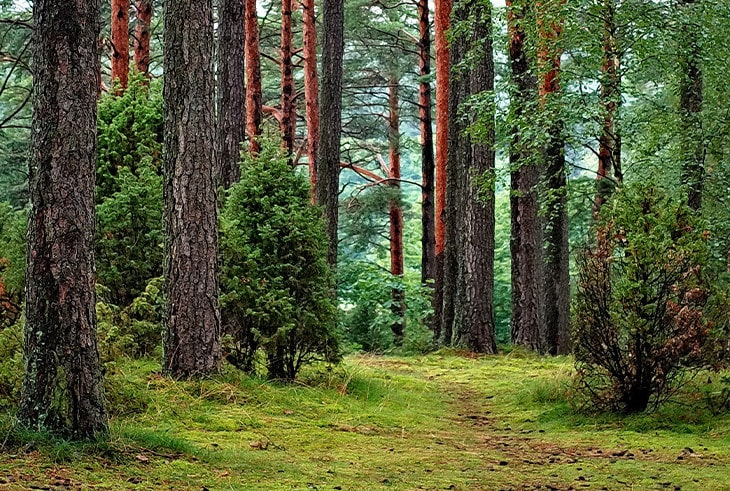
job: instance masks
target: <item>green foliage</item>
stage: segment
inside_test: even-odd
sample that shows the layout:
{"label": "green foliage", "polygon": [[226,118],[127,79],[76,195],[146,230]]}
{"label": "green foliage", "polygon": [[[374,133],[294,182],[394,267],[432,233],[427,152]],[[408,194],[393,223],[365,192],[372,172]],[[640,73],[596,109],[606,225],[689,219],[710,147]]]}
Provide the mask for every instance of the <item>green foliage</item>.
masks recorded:
{"label": "green foliage", "polygon": [[112,195],[122,188],[116,180],[120,168],[129,168],[135,175],[138,168],[150,168],[160,171],[163,128],[162,97],[160,82],[153,82],[149,87],[143,75],[136,72],[130,74],[129,87],[119,96],[112,93],[103,95],[99,103],[98,114],[98,139],[97,200]]}
{"label": "green foliage", "polygon": [[150,279],[161,275],[163,250],[162,225],[162,180],[161,176],[162,106],[159,85],[147,87],[141,74],[134,74],[126,91],[120,96],[109,94],[104,96],[99,105],[99,140],[97,178],[97,207],[98,223],[96,252],[99,281],[109,289],[112,302],[125,307],[141,293]]}
{"label": "green foliage", "polygon": [[403,278],[395,277],[375,264],[362,261],[348,261],[341,264],[338,268],[339,295],[342,308],[341,322],[345,339],[353,349],[369,352],[381,353],[393,349],[394,341],[391,326],[401,318],[393,311],[392,291],[396,290],[404,292],[406,305],[404,351],[421,353],[431,351],[434,347],[431,333],[425,326],[432,313],[431,297],[432,287],[421,284],[419,272],[407,271]]}
{"label": "green foliage", "polygon": [[131,302],[127,307],[121,308],[109,302],[110,289],[97,284],[98,299],[97,306],[98,332],[100,343],[100,350],[102,361],[109,362],[124,357],[138,358],[151,355],[161,347],[161,335],[163,327],[164,294],[163,290],[164,282],[162,277],[157,277],[150,280],[142,293]]}
{"label": "green foliage", "polygon": [[0,329],[13,324],[18,320],[23,293],[24,285],[25,259],[25,236],[27,217],[25,211],[14,211],[8,204],[0,203]]}
{"label": "green foliage", "polygon": [[0,408],[11,406],[16,406],[20,398],[20,390],[24,367],[23,358],[23,329],[24,323],[22,318],[10,326],[2,329],[0,325]]}
{"label": "green foliage", "polygon": [[709,256],[704,223],[677,198],[652,185],[636,185],[622,188],[602,210],[602,217],[596,228],[596,240],[582,252],[579,258],[579,283],[574,308],[575,353],[579,377],[579,388],[593,407],[628,412],[639,412],[666,399],[683,380],[686,369],[706,364],[706,348],[710,325],[704,308],[710,294],[705,267]]}
{"label": "green foliage", "polygon": [[269,142],[257,158],[246,158],[242,165],[242,180],[228,191],[221,215],[221,301],[226,332],[231,335],[232,342],[228,359],[241,368],[254,369],[255,355],[259,349],[265,353],[269,378],[293,379],[303,365],[319,359],[333,362],[339,360],[339,343],[335,328],[334,279],[326,260],[326,241],[320,210],[310,204],[310,192],[307,180],[292,169],[278,147]]}

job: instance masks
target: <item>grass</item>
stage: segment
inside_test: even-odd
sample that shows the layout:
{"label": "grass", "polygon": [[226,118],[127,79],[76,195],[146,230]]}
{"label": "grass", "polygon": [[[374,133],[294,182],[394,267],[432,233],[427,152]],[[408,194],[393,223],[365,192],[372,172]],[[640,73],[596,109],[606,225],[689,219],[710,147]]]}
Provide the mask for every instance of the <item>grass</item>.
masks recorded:
{"label": "grass", "polygon": [[445,352],[417,357],[354,356],[330,371],[325,366],[310,370],[297,385],[278,385],[229,370],[214,380],[178,382],[161,377],[156,361],[125,361],[110,367],[107,374],[113,420],[109,441],[81,444],[16,430],[7,418],[0,426],[0,489],[263,490],[335,489],[352,490],[404,490],[633,489],[730,490],[730,416],[706,412],[698,394],[709,389],[698,382],[688,389],[681,404],[668,404],[655,414],[624,417],[613,415],[590,416],[575,413],[568,404],[572,366],[569,358],[546,359],[515,352],[502,356],[474,358]]}

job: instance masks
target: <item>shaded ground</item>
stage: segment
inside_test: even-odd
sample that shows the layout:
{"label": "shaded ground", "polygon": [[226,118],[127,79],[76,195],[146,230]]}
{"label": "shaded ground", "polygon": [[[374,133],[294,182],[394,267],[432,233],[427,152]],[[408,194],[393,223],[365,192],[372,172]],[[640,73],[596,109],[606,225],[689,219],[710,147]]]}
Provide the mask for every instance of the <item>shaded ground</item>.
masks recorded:
{"label": "shaded ground", "polygon": [[692,407],[672,405],[660,413],[624,418],[608,416],[592,418],[573,413],[564,400],[571,367],[569,359],[550,360],[512,356],[473,358],[445,355],[414,358],[358,357],[348,359],[343,368],[308,372],[303,385],[279,386],[233,373],[208,382],[172,382],[159,376],[154,362],[131,362],[110,368],[110,397],[116,414],[110,443],[82,446],[7,431],[5,450],[0,453],[0,489],[132,489],[136,490],[325,489],[362,490],[378,489],[531,490],[628,490],[730,490],[730,416],[715,417],[702,410],[700,400]]}

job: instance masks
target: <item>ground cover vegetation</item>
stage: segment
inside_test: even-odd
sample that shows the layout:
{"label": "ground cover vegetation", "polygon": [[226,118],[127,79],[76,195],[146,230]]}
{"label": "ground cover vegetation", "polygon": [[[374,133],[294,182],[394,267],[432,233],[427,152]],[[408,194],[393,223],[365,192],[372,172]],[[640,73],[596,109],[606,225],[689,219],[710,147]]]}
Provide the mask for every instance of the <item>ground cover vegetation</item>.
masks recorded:
{"label": "ground cover vegetation", "polygon": [[730,249],[728,85],[730,7],[707,0],[644,2],[628,0],[519,0],[353,1],[183,0],[167,5],[150,0],[0,2],[0,489],[38,489],[723,489],[730,464]]}
{"label": "ground cover vegetation", "polygon": [[705,405],[720,386],[713,375],[713,384],[689,384],[674,404],[665,405],[657,412],[626,417],[613,414],[585,415],[571,409],[572,361],[568,358],[544,359],[517,350],[506,356],[482,358],[451,352],[409,357],[360,355],[348,357],[331,371],[322,365],[303,370],[298,384],[279,384],[230,369],[208,381],[176,381],[161,377],[159,360],[119,360],[107,370],[107,391],[112,419],[110,439],[96,443],[79,443],[13,429],[3,417],[3,453],[14,457],[0,462],[0,475],[4,489],[52,488],[77,489],[276,489],[503,489],[721,489],[730,463],[727,414],[720,416]]}

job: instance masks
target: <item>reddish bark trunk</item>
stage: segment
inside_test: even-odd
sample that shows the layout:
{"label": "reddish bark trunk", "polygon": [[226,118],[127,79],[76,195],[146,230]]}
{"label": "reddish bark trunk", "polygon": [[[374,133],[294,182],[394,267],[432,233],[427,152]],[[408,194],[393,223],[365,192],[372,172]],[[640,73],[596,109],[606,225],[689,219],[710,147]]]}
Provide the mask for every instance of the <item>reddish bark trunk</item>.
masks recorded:
{"label": "reddish bark trunk", "polygon": [[304,61],[304,89],[306,109],[305,116],[307,127],[307,147],[309,171],[312,194],[312,201],[314,202],[314,193],[316,182],[316,171],[319,134],[318,76],[317,69],[317,41],[315,15],[315,0],[303,0],[302,7],[303,15]]}
{"label": "reddish bark trunk", "polygon": [[122,91],[128,86],[129,60],[129,0],[112,0],[111,5],[112,16],[111,21],[112,56],[111,63],[111,73],[112,83],[118,78]]}
{"label": "reddish bark trunk", "polygon": [[[396,195],[389,204],[390,230],[391,275],[402,277],[404,269],[403,234],[403,215],[400,200],[400,185],[401,169],[400,162],[399,101],[398,91],[399,83],[396,77],[391,77],[389,84],[389,126],[388,130],[389,152],[389,185],[397,190]],[[392,328],[396,344],[401,344],[404,332],[404,319],[405,313],[404,292],[400,287],[392,290],[392,310],[398,319],[393,323]]]}
{"label": "reddish bark trunk", "polygon": [[421,141],[422,175],[422,282],[425,283],[436,278],[435,241],[434,179],[435,168],[433,142],[433,133],[431,109],[431,86],[428,80],[430,73],[430,28],[428,0],[418,0],[419,28],[419,72],[421,79],[419,86],[419,110]]}
{"label": "reddish bark trunk", "polygon": [[294,90],[292,56],[292,6],[293,0],[282,0],[281,43],[281,85],[282,89],[281,102],[281,120],[280,120],[283,143],[288,155],[292,156],[294,145],[294,132],[296,119],[294,101]]}
{"label": "reddish bark trunk", "polygon": [[134,59],[137,70],[149,78],[150,52],[150,33],[152,14],[152,0],[137,0],[136,9],[136,20],[134,46]]}
{"label": "reddish bark trunk", "polygon": [[258,138],[261,134],[262,112],[262,90],[259,39],[259,31],[256,0],[246,0],[245,11],[245,26],[246,38],[245,43],[246,97],[246,132],[249,142],[249,149],[252,154],[258,153],[260,149]]}
{"label": "reddish bark trunk", "polygon": [[447,32],[449,28],[452,2],[448,0],[435,0],[435,13],[434,17],[435,33],[436,91],[436,136],[435,159],[435,240],[436,278],[434,300],[434,336],[437,340],[440,336],[440,326],[442,321],[444,250],[445,244],[445,219],[444,214],[446,195],[446,170],[448,139],[448,125],[449,77],[450,65]]}
{"label": "reddish bark trunk", "polygon": [[539,89],[540,104],[550,116],[548,130],[549,138],[543,150],[546,174],[545,224],[544,235],[545,240],[543,290],[544,298],[543,307],[545,349],[552,355],[569,353],[571,349],[570,332],[570,297],[567,192],[563,130],[561,117],[557,117],[561,107],[560,77],[562,48],[561,43],[564,20],[562,10],[565,0],[547,0],[537,4],[539,48],[538,53],[538,63],[540,80]]}

